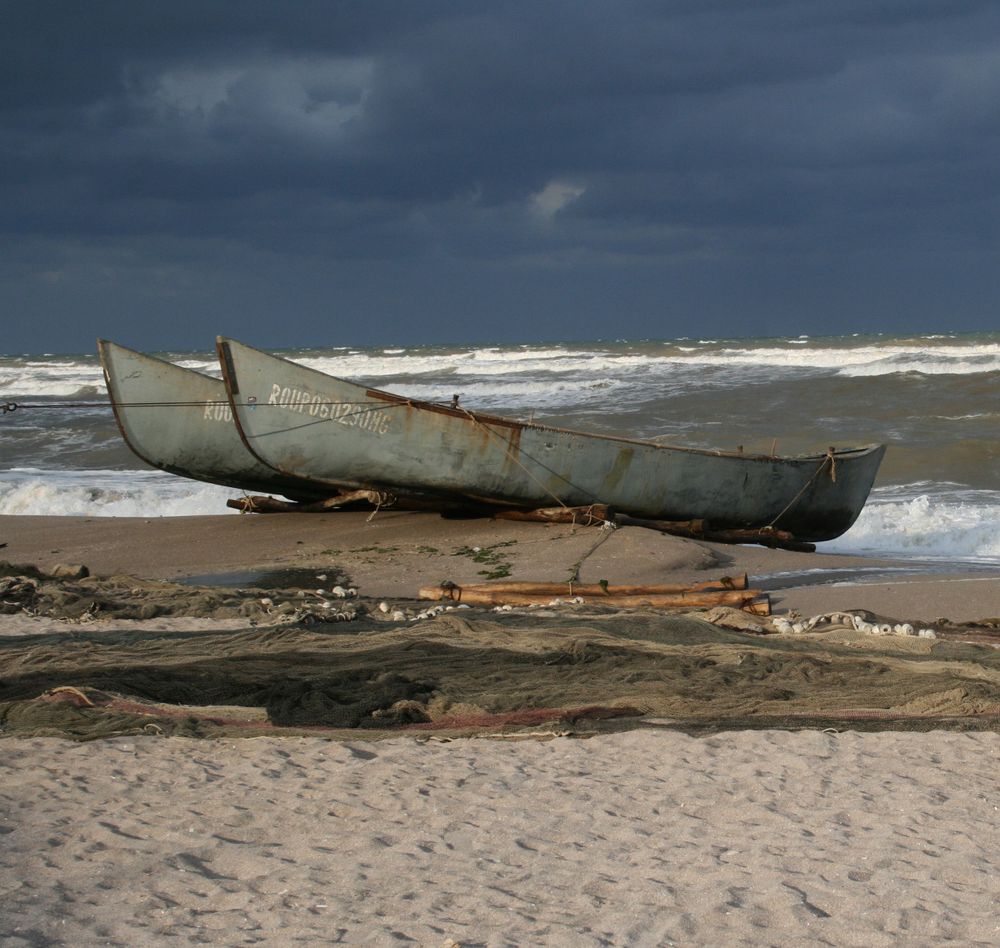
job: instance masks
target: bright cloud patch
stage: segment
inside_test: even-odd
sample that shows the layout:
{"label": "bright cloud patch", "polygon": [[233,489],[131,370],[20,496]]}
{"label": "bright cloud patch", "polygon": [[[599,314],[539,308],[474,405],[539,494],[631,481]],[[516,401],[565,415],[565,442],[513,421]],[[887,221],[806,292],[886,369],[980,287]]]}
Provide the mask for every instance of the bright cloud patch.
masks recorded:
{"label": "bright cloud patch", "polygon": [[546,218],[551,218],[569,204],[578,198],[585,192],[586,188],[570,183],[556,180],[548,183],[541,191],[533,195],[531,200],[536,211]]}

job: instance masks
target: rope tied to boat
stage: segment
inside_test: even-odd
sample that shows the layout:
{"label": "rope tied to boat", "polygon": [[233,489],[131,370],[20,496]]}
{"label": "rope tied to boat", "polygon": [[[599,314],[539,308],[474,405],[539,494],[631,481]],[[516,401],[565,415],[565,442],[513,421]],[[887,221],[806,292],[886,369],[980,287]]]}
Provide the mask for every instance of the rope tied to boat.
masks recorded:
{"label": "rope tied to boat", "polygon": [[573,584],[580,582],[579,574],[586,560],[605,542],[611,537],[611,531],[602,529],[598,538],[577,562],[574,566],[573,571],[567,582],[569,586],[571,598],[573,594]]}
{"label": "rope tied to boat", "polygon": [[[196,400],[144,401],[93,401],[37,403],[21,404],[14,402],[0,403],[0,408],[4,414],[20,409],[47,410],[129,408],[207,408],[235,406],[257,408],[265,407],[290,408],[286,405],[265,403],[254,401],[236,401],[232,403],[222,399],[201,399]],[[323,400],[308,403],[317,407],[344,406],[364,406],[364,410],[343,416],[350,417],[355,414],[363,414],[369,411],[384,410],[412,403],[406,402],[399,405],[370,401]],[[322,417],[321,421],[336,420]]]}
{"label": "rope tied to boat", "polygon": [[763,527],[761,532],[773,531],[778,523],[800,500],[817,479],[826,466],[829,464],[831,481],[836,483],[836,466],[835,447],[831,446],[813,474],[789,503],[770,523]]}
{"label": "rope tied to boat", "polygon": [[397,502],[398,498],[393,494],[389,492],[376,490],[375,495],[374,508],[366,520],[367,524],[373,520],[383,507],[393,507]]}
{"label": "rope tied to boat", "polygon": [[[608,526],[612,528],[616,526],[613,521],[608,520],[595,514],[595,508],[602,506],[596,503],[588,506],[580,512],[581,522],[586,526],[591,526],[595,525]],[[571,518],[574,525],[577,523],[577,514],[575,510]]]}

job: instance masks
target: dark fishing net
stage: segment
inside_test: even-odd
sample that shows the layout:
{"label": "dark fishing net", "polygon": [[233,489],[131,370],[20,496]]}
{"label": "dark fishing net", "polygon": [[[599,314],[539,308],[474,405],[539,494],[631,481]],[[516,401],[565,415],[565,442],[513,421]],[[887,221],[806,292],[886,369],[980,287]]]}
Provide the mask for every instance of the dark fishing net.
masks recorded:
{"label": "dark fishing net", "polygon": [[308,614],[314,621],[337,621],[355,617],[351,604],[293,590],[268,591],[257,589],[214,588],[140,579],[126,575],[101,578],[87,576],[56,576],[42,572],[33,566],[0,562],[0,614],[26,614],[82,622],[104,619],[148,620],[165,617],[243,618],[250,622],[273,623],[284,619],[297,620]]}
{"label": "dark fishing net", "polygon": [[398,625],[365,619],[347,625],[193,632],[88,630],[77,625],[57,634],[0,638],[0,733],[7,735],[61,734],[78,739],[145,732],[194,736],[260,733],[276,728],[299,731],[361,729],[373,734],[395,729],[465,731],[551,728],[612,719],[620,726],[654,719],[693,725],[754,726],[766,721],[811,722],[969,718],[989,721],[1000,715],[1000,652],[992,647],[944,642],[839,639],[834,635],[799,637],[753,635],[724,629],[690,616],[609,612],[584,615],[507,615],[497,618],[463,618],[451,612],[434,620]]}

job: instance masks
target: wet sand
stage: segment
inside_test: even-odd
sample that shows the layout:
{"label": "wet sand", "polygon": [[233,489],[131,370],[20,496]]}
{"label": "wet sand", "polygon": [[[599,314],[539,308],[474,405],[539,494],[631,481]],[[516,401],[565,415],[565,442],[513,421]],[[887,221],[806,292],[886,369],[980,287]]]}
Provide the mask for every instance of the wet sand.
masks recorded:
{"label": "wet sand", "polygon": [[[573,739],[545,725],[536,734],[446,740],[433,732],[369,741],[362,732],[338,742],[311,736],[204,740],[142,735],[76,743],[51,737],[3,741],[0,769],[0,885],[4,893],[0,940],[4,945],[213,943],[217,944],[634,945],[688,944],[993,945],[1000,939],[996,899],[1000,844],[995,786],[1000,742],[997,732],[859,733],[853,729],[728,731],[695,738],[665,727]],[[744,572],[780,584],[811,570],[886,570],[875,583],[774,588],[775,611],[826,612],[851,606],[902,619],[977,619],[1000,614],[1000,582],[982,574],[892,572],[902,564],[696,543],[629,528],[603,535],[593,530],[382,512],[370,522],[366,514],[132,520],[0,517],[0,558],[37,564],[84,563],[98,576],[126,573],[152,580],[307,569],[347,575],[366,598],[409,598],[426,583],[483,581],[483,572],[504,572],[514,579],[649,583],[693,580]],[[127,644],[158,630],[232,630],[239,620],[159,619],[146,623],[108,621]],[[0,615],[1,642],[13,649],[34,636],[51,652],[59,643],[39,633],[54,621]],[[588,663],[604,641],[593,635],[583,647],[570,641],[545,673],[556,682],[575,659]],[[938,671],[931,642],[910,645],[909,668],[924,681]],[[724,697],[727,678],[717,644],[712,664],[691,664]],[[739,661],[745,682],[771,665]],[[84,660],[94,640],[68,629]],[[875,657],[861,650],[856,659],[876,679]],[[973,672],[985,693],[994,687],[989,669]],[[813,659],[803,656],[801,687],[808,690]],[[259,634],[276,648],[282,632]]]}
{"label": "wet sand", "polygon": [[[747,574],[771,590],[776,613],[794,610],[804,615],[854,608],[902,619],[971,621],[1000,616],[1000,571],[974,572],[939,563],[915,569],[913,563],[830,554],[807,554],[747,546],[732,546],[684,540],[633,527],[604,532],[594,528],[495,521],[486,519],[450,520],[431,514],[383,511],[374,516],[359,512],[166,518],[0,517],[0,559],[49,567],[57,563],[85,563],[95,575],[127,574],[164,581],[197,576],[220,582],[236,577],[247,586],[256,575],[301,568],[345,574],[366,598],[414,598],[420,586],[448,580],[461,584],[502,577],[516,580],[564,582],[575,575],[579,582],[646,583],[693,582],[722,575]],[[825,584],[844,575],[848,579],[837,585]]]}

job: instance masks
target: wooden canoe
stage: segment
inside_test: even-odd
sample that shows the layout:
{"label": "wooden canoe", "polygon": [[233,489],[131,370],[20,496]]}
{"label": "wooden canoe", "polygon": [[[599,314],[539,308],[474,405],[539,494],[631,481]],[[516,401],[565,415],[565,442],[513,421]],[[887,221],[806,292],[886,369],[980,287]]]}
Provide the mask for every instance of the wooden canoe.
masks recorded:
{"label": "wooden canoe", "polygon": [[635,439],[577,432],[411,399],[345,381],[220,336],[217,346],[233,414],[247,448],[263,463],[279,473],[336,489],[371,488],[406,494],[415,491],[451,499],[525,508],[604,503],[633,516],[672,521],[704,519],[715,529],[757,529],[773,526],[808,541],[831,540],[853,525],[868,496],[886,447],[878,444],[802,456],[780,457],[674,446]]}

